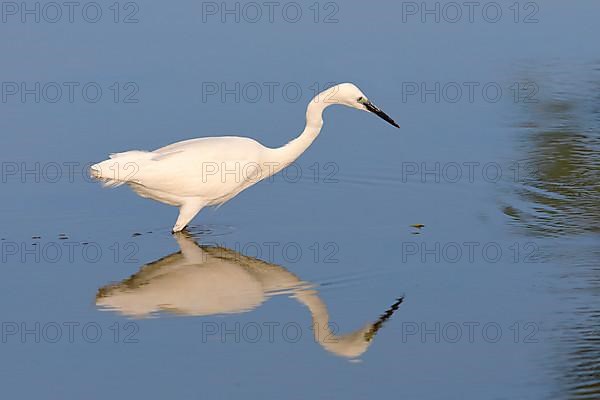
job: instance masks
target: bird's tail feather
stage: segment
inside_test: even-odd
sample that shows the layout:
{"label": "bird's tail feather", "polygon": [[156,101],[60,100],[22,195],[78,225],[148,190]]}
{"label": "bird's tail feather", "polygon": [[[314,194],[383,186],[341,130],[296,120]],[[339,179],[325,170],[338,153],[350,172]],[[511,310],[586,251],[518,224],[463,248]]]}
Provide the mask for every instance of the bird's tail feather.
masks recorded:
{"label": "bird's tail feather", "polygon": [[109,159],[93,165],[90,168],[90,176],[102,182],[105,187],[116,187],[126,183],[136,182],[136,174],[139,172],[141,163],[152,158],[152,153],[144,151],[127,151],[129,152],[116,153],[110,154]]}

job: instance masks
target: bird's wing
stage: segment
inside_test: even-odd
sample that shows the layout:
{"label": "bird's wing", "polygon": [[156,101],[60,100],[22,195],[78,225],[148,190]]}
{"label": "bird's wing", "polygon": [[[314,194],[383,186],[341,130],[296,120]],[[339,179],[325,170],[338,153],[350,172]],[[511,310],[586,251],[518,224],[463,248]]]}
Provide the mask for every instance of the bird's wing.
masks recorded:
{"label": "bird's wing", "polygon": [[179,196],[191,196],[209,199],[217,199],[238,191],[247,184],[249,178],[256,178],[254,171],[262,165],[266,148],[252,139],[235,137],[210,138],[194,139],[169,145],[150,153],[150,157],[138,158],[134,161],[138,169],[129,182],[141,185],[154,190]]}
{"label": "bird's wing", "polygon": [[173,150],[167,152],[157,153],[153,152],[152,160],[157,161],[159,161],[167,158],[176,154],[178,154],[184,151],[185,150]]}

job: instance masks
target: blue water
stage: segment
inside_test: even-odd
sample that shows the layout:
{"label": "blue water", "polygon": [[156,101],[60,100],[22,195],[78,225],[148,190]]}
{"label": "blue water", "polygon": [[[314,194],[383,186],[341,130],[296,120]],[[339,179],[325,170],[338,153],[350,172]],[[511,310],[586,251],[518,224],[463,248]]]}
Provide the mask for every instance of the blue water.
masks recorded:
{"label": "blue water", "polygon": [[[0,27],[2,98],[0,105],[1,158],[0,243],[1,382],[6,396],[72,398],[140,397],[361,398],[371,397],[513,399],[598,397],[598,312],[600,124],[597,1],[480,3],[471,17],[464,6],[456,23],[452,4],[441,2],[436,23],[435,2],[364,2],[280,3],[270,19],[267,6],[259,2],[260,19],[248,5],[189,1],[177,4],[135,3],[99,4],[100,17],[92,6],[76,8],[71,23],[65,6],[59,20],[50,5],[39,4],[39,23],[17,3],[3,3]],[[323,133],[291,169],[251,188],[217,210],[204,210],[194,221],[187,237],[178,239],[169,233],[178,212],[173,208],[138,197],[127,188],[108,190],[87,178],[86,166],[118,150],[151,149],[195,136],[232,134],[252,137],[269,146],[283,145],[302,130],[306,105],[314,93],[335,82],[352,81],[402,126],[398,131],[373,116],[341,107],[327,109]],[[324,320],[332,325],[318,341],[311,327]]]}

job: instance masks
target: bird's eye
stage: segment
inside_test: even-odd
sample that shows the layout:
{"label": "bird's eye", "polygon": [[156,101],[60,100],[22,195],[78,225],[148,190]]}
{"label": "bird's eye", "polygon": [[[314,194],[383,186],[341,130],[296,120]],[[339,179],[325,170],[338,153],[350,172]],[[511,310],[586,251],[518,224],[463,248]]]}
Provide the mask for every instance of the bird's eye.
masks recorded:
{"label": "bird's eye", "polygon": [[361,96],[361,98],[360,96],[357,100],[357,102],[363,104],[367,103],[368,100]]}

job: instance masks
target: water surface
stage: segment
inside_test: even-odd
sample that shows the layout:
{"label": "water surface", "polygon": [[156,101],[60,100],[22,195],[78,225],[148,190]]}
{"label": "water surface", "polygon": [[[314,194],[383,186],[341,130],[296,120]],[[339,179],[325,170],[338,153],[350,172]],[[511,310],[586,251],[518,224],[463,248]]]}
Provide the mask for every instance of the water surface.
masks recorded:
{"label": "water surface", "polygon": [[[337,4],[336,23],[322,23],[333,9],[322,7],[316,24],[309,4],[302,4],[305,18],[298,21],[221,22],[220,17],[202,19],[202,3],[139,4],[137,24],[114,23],[108,7],[100,23],[24,23],[10,19],[1,24],[2,81],[28,84],[56,82],[98,83],[104,94],[98,102],[87,101],[79,93],[73,101],[12,95],[0,104],[2,191],[0,212],[2,359],[0,366],[4,393],[18,397],[95,398],[115,397],[176,398],[364,398],[371,397],[513,399],[598,397],[598,311],[600,128],[597,2],[537,2],[536,22],[523,23],[533,9],[522,3],[517,23],[509,3],[500,2],[504,14],[496,24],[479,17],[473,22],[422,21],[419,15],[403,18],[403,3],[349,1]],[[202,211],[187,236],[170,235],[177,210],[141,198],[125,188],[107,190],[85,178],[86,164],[104,159],[108,153],[136,148],[150,149],[195,136],[227,134],[248,135],[270,146],[282,145],[302,130],[305,107],[315,88],[351,80],[403,127],[397,131],[374,117],[341,107],[327,109],[323,133],[291,170],[260,183],[218,209]],[[206,95],[206,83],[228,86],[273,83],[302,88],[298,101],[275,91],[275,99]],[[455,102],[451,89],[476,87],[471,100],[465,91]],[[480,90],[485,87],[502,88],[500,98]],[[411,93],[424,86],[434,94]]]}

